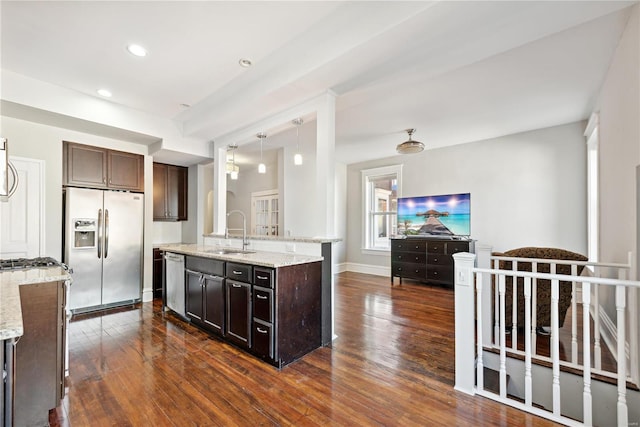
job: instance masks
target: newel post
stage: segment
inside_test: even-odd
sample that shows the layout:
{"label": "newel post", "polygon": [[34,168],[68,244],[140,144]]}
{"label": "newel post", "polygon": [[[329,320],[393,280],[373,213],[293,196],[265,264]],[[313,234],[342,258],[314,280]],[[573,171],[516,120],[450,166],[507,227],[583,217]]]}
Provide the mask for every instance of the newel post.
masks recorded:
{"label": "newel post", "polygon": [[474,254],[466,253],[458,253],[453,255],[454,261],[454,283],[455,307],[455,389],[471,395],[475,394],[475,346],[474,297],[475,289],[473,277],[473,270],[476,258]]}

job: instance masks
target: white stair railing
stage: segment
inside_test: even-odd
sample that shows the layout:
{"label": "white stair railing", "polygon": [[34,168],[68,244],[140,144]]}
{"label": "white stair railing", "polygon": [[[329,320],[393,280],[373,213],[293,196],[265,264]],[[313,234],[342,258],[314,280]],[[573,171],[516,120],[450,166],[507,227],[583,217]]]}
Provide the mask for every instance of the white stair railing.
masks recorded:
{"label": "white stair railing", "polygon": [[[592,375],[595,371],[602,372],[599,367],[592,368],[591,354],[594,349],[591,343],[591,315],[599,313],[597,287],[615,290],[617,348],[613,349],[614,357],[618,360],[616,372],[610,375],[617,378],[616,417],[618,426],[629,425],[629,409],[627,405],[627,373],[634,369],[632,356],[631,369],[627,370],[626,343],[633,343],[626,331],[627,311],[627,294],[635,294],[640,286],[640,282],[591,276],[577,276],[577,267],[571,266],[571,275],[555,274],[555,264],[568,263],[554,260],[517,260],[523,262],[552,263],[551,273],[528,272],[474,267],[475,255],[463,253],[455,255],[456,341],[456,389],[472,394],[480,394],[543,417],[568,425],[592,425],[594,421],[592,387]],[[541,403],[534,401],[532,364],[534,359],[544,359],[535,353],[535,284],[537,279],[551,280],[551,317],[550,358],[552,374],[549,393],[551,400],[550,409],[543,408]],[[513,344],[517,322],[510,322],[512,344],[507,347],[506,302],[506,277],[510,277],[514,284],[520,280],[524,295],[524,331],[532,331],[524,334],[524,352],[520,351]],[[568,416],[563,413],[561,384],[562,367],[567,365],[582,368],[582,414]],[[558,309],[560,282],[571,282],[572,299],[571,330],[571,361],[561,361],[559,348],[560,340]],[[519,353],[524,354],[524,390],[521,398],[513,399],[508,393],[507,378],[515,374],[508,371],[508,353]],[[484,356],[487,343],[491,343],[499,352],[499,389],[497,393],[486,390],[483,375],[486,364]],[[577,295],[581,290],[582,331],[577,330],[578,306]],[[619,264],[600,264],[593,270],[600,270],[603,266],[625,269],[619,277],[627,277],[629,269]],[[486,334],[493,330],[485,327],[484,319],[492,319],[494,340],[487,340]],[[582,365],[578,364],[578,341],[582,338]],[[493,308],[484,295],[495,291]],[[476,368],[475,375],[465,375],[474,364]],[[497,312],[498,316],[487,316],[486,310]],[[594,322],[594,338],[597,337],[598,322]],[[478,340],[469,344],[468,339],[475,334]],[[637,347],[630,347],[629,354],[637,354]],[[498,266],[493,258],[488,266]],[[469,316],[469,311],[476,311],[475,316]],[[514,286],[513,293],[517,294],[518,289]],[[593,354],[598,360],[598,351]]]}

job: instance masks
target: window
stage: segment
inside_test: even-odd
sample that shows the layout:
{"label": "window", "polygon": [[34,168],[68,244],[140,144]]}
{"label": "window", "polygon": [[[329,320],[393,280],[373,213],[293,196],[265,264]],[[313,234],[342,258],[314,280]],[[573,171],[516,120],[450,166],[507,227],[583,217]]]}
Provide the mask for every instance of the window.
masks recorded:
{"label": "window", "polygon": [[390,237],[397,234],[397,201],[401,186],[401,165],[364,170],[362,172],[363,204],[363,249],[375,251],[390,251]]}

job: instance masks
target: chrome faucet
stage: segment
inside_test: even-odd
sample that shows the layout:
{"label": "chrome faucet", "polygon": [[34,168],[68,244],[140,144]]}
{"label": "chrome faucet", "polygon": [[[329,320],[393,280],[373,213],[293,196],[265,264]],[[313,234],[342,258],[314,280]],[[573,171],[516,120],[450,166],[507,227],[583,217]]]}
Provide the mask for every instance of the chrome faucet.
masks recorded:
{"label": "chrome faucet", "polygon": [[[244,213],[242,211],[238,210],[233,210],[227,213],[227,219],[231,214],[236,213],[240,214],[242,216],[243,224],[242,233],[243,231],[242,244],[242,248],[244,251],[249,244],[249,242],[247,238],[246,227],[246,217]],[[227,226],[225,229],[225,239],[229,239],[229,231],[236,231],[241,229],[229,229]]]}

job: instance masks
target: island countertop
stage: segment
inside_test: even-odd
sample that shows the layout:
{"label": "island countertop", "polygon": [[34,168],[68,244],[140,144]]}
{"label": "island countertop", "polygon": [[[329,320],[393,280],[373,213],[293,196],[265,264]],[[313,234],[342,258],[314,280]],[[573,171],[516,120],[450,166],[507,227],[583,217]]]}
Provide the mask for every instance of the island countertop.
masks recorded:
{"label": "island countertop", "polygon": [[187,244],[177,244],[175,245],[160,245],[160,249],[164,251],[202,257],[222,260],[274,268],[322,261],[324,258],[320,256],[313,256],[265,251],[255,251],[251,250],[240,253],[223,254],[218,252],[235,248],[209,245]]}
{"label": "island countertop", "polygon": [[60,267],[56,267],[34,268],[4,271],[0,272],[0,340],[5,340],[22,336],[24,332],[23,327],[19,286],[47,282],[62,281],[69,280],[71,277],[67,271]]}
{"label": "island countertop", "polygon": [[[313,243],[336,243],[342,241],[342,238],[332,237],[315,237],[293,236],[284,236],[262,235],[247,235],[247,240],[254,240],[277,241],[290,242]],[[213,234],[205,234],[202,236],[206,238],[223,239],[242,239],[241,235],[232,234],[228,236],[221,234]]]}

